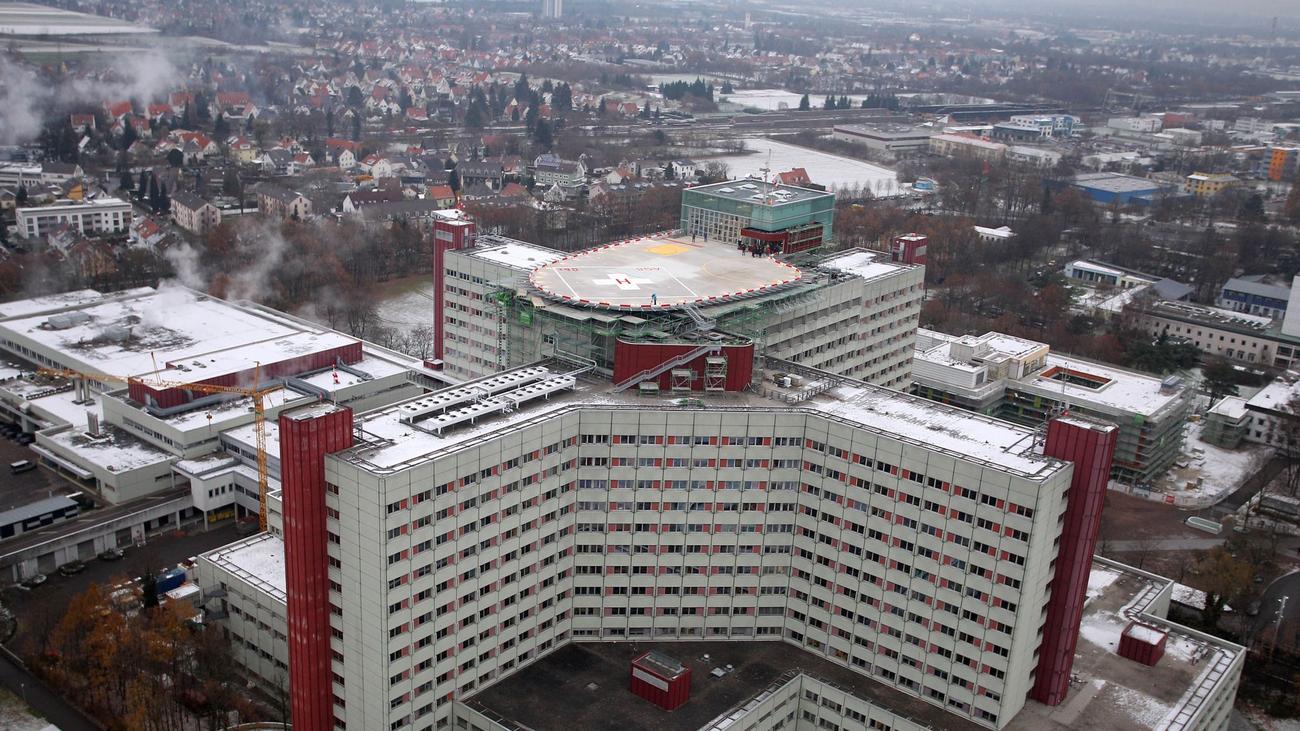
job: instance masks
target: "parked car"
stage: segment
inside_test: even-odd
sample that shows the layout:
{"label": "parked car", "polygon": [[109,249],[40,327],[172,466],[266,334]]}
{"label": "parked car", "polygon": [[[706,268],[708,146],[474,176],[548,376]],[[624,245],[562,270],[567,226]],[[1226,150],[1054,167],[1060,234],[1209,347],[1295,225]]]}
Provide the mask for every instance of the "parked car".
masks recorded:
{"label": "parked car", "polygon": [[102,561],[116,561],[124,557],[124,552],[120,549],[116,548],[112,548],[101,552],[96,557]]}
{"label": "parked car", "polygon": [[25,579],[21,582],[21,585],[28,588],[34,588],[44,584],[49,579],[46,575],[38,573],[31,576]]}
{"label": "parked car", "polygon": [[75,560],[58,567],[59,573],[64,576],[70,576],[80,573],[85,570],[85,564],[81,561]]}
{"label": "parked car", "polygon": [[21,460],[10,463],[11,474],[20,474],[26,472],[31,471],[36,469],[36,463],[30,460]]}

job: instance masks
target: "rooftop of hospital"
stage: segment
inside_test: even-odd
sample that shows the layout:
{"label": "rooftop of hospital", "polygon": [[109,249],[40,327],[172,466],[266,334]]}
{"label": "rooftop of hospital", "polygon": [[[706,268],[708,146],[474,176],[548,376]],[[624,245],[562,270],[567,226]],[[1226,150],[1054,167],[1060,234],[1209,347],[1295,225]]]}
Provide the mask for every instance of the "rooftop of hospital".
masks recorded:
{"label": "rooftop of hospital", "polygon": [[770,292],[798,283],[805,275],[797,267],[773,257],[756,255],[733,244],[678,232],[622,241],[567,255],[553,261],[540,263],[529,275],[530,283],[547,298],[574,306],[621,311],[648,312],[678,309],[688,306],[702,307],[743,299]]}
{"label": "rooftop of hospital", "polygon": [[[637,389],[619,391],[609,382],[556,363],[526,367],[450,387],[383,409],[358,416],[357,422],[358,445],[339,456],[376,474],[391,474],[480,442],[484,436],[502,434],[545,420],[586,409],[639,410],[758,414],[783,412],[822,417],[857,426],[885,437],[1034,480],[1044,480],[1066,465],[1041,455],[1034,430],[843,377],[805,368],[799,386],[784,388],[768,380],[745,392],[642,395]],[[772,368],[799,369],[791,364],[769,363]]]}
{"label": "rooftop of hospital", "polygon": [[776,206],[825,198],[833,197],[833,193],[788,185],[770,183],[760,179],[750,178],[696,186],[686,189],[694,194],[702,194],[734,201],[766,206]]}

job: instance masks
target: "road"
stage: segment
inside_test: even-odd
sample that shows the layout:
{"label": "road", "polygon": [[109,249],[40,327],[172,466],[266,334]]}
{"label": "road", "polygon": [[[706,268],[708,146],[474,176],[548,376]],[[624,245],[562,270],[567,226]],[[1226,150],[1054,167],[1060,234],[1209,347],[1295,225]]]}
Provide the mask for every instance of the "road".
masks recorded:
{"label": "road", "polygon": [[1216,547],[1226,542],[1226,538],[1222,537],[1189,538],[1181,537],[1172,537],[1170,538],[1153,538],[1141,540],[1115,541],[1109,541],[1105,544],[1107,551],[1114,552],[1162,551],[1181,551],[1208,550]]}
{"label": "road", "polygon": [[1286,458],[1278,456],[1267,462],[1254,474],[1244,481],[1242,485],[1213,507],[1212,513],[1220,516],[1233,513],[1243,505],[1278,474],[1285,467]]}
{"label": "road", "polygon": [[62,731],[102,731],[103,727],[96,723],[64,700],[29,673],[25,668],[14,663],[7,653],[0,651],[0,685],[24,701],[48,721],[56,726]]}
{"label": "road", "polygon": [[1293,626],[1300,617],[1300,571],[1295,571],[1277,579],[1266,588],[1259,602],[1260,612],[1255,618],[1251,631],[1252,643],[1257,642],[1266,645],[1272,641],[1275,629],[1280,627]]}

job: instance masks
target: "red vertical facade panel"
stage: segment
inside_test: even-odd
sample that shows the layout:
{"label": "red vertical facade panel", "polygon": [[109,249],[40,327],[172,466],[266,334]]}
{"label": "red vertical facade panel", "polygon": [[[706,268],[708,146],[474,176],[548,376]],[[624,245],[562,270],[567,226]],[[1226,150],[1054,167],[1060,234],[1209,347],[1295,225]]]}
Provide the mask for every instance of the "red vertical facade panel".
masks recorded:
{"label": "red vertical facade panel", "polygon": [[326,731],[334,727],[333,708],[330,613],[324,461],[325,455],[351,447],[353,442],[353,416],[350,409],[327,404],[318,404],[279,415],[281,475],[283,502],[289,660],[290,701],[294,728],[306,731]]}
{"label": "red vertical facade panel", "polygon": [[444,357],[444,332],[445,253],[450,250],[458,250],[472,247],[476,239],[476,224],[471,221],[453,221],[435,220],[433,228],[433,244],[434,322],[434,358],[440,360]]}
{"label": "red vertical facade panel", "polygon": [[1054,575],[1051,582],[1044,633],[1039,649],[1039,659],[1029,697],[1048,705],[1058,705],[1066,696],[1105,496],[1118,435],[1118,426],[1067,417],[1052,420],[1049,424],[1044,452],[1047,456],[1071,462],[1074,466],[1063,523]]}

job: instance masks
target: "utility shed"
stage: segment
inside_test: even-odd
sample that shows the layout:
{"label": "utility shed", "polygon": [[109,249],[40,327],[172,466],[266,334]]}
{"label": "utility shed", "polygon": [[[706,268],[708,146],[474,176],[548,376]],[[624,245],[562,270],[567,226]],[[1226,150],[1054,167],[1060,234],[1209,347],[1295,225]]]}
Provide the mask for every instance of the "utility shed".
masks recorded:
{"label": "utility shed", "polygon": [[665,710],[672,710],[681,706],[689,699],[691,684],[691,670],[679,661],[663,653],[651,650],[633,659],[631,663],[630,690],[638,696],[654,703]]}

